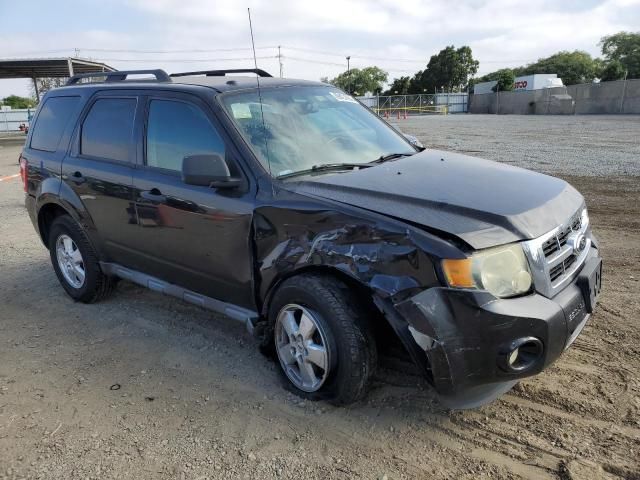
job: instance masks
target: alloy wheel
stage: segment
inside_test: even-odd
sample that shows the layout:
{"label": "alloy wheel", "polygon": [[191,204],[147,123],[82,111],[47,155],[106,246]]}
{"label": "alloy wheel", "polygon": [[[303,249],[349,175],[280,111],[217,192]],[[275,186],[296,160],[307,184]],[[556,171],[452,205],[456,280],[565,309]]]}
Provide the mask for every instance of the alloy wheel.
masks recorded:
{"label": "alloy wheel", "polygon": [[275,328],[275,341],[278,358],[286,375],[295,386],[304,392],[314,392],[320,389],[325,382],[329,373],[330,355],[328,348],[327,337],[315,313],[297,304],[290,304],[283,307],[277,316]]}
{"label": "alloy wheel", "polygon": [[61,234],[56,241],[56,256],[59,268],[64,278],[70,286],[77,289],[81,288],[85,282],[86,274],[84,261],[81,253],[73,239],[65,234]]}

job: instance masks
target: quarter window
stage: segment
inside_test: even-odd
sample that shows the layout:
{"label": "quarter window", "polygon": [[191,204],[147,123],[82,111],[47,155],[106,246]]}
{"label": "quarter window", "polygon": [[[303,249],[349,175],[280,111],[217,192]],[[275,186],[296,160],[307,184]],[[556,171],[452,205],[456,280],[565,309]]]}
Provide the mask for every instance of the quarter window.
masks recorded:
{"label": "quarter window", "polygon": [[84,121],[81,137],[81,151],[82,155],[120,161],[128,161],[131,146],[136,104],[136,99],[130,98],[103,98],[95,102]]}
{"label": "quarter window", "polygon": [[31,148],[44,151],[55,152],[68,123],[75,111],[79,102],[80,97],[52,97],[47,100],[42,107],[38,116],[31,140]]}
{"label": "quarter window", "polygon": [[163,100],[151,100],[148,114],[146,162],[148,166],[177,171],[181,171],[183,157],[199,154],[218,154],[224,158],[225,154],[224,142],[214,127],[201,109],[191,104],[177,101]]}

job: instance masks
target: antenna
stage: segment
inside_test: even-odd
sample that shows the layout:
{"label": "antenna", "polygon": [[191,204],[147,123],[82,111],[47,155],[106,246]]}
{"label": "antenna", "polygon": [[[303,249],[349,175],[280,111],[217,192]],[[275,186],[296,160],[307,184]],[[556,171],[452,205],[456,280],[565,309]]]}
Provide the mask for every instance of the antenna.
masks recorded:
{"label": "antenna", "polygon": [[[260,108],[262,124],[263,124],[263,135],[265,146],[265,150],[267,158],[267,162],[270,175],[271,173],[271,169],[268,146],[267,138],[267,134],[266,123],[264,118],[263,105],[261,93],[260,82],[260,77],[258,74],[256,78]],[[251,17],[250,8],[247,8],[251,39],[254,60],[254,64],[256,71],[258,68],[257,61],[254,38]]]}

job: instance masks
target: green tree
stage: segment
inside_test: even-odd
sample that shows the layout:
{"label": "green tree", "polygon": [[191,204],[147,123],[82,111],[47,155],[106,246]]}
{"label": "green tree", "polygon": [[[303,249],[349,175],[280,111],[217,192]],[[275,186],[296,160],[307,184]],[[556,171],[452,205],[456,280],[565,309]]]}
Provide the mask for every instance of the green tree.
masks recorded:
{"label": "green tree", "polygon": [[540,59],[536,62],[515,70],[516,75],[524,75],[549,73],[556,73],[562,80],[565,85],[570,85],[582,83],[590,83],[598,76],[599,70],[599,62],[586,52],[577,50],[572,52],[566,51],[561,51],[548,57]]}
{"label": "green tree", "polygon": [[329,83],[349,93],[356,95],[363,95],[368,92],[378,94],[382,92],[383,85],[388,81],[388,73],[379,68],[374,66],[370,66],[362,69],[354,68],[347,72],[345,72],[330,80]]}
{"label": "green tree", "polygon": [[425,70],[417,72],[412,81],[411,89],[411,93],[420,93],[443,89],[449,91],[462,90],[467,86],[471,77],[477,73],[479,62],[473,59],[472,51],[470,47],[464,46],[457,49],[453,46],[448,46],[435,55],[431,56]]}
{"label": "green tree", "polygon": [[[608,64],[615,62],[619,63],[627,73],[627,78],[640,78],[640,32],[627,32],[623,31],[612,35],[603,37],[600,43],[602,53],[605,58],[605,69],[608,68]],[[619,68],[614,65],[609,68],[614,72]]]}
{"label": "green tree", "polygon": [[490,79],[498,82],[492,89],[494,92],[499,91],[512,91],[514,87],[515,79],[515,75],[512,69],[505,68],[497,71],[495,77],[495,78]]}
{"label": "green tree", "polygon": [[35,106],[35,102],[32,98],[22,97],[15,95],[11,95],[4,98],[0,103],[3,105],[9,106],[14,109],[22,109],[31,108]]}
{"label": "green tree", "polygon": [[626,70],[624,65],[618,60],[612,60],[603,63],[600,72],[600,81],[611,81],[620,80],[625,77]]}
{"label": "green tree", "polygon": [[403,76],[394,80],[387,90],[383,93],[386,95],[405,95],[409,93],[411,85],[411,77],[407,76]]}

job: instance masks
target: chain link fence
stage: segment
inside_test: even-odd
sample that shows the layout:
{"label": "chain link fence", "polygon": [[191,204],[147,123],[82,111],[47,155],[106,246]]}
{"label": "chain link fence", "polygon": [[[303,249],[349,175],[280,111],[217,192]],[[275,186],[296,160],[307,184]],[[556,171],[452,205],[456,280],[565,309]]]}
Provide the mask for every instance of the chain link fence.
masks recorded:
{"label": "chain link fence", "polygon": [[357,97],[360,102],[381,116],[390,117],[406,118],[407,116],[437,114],[462,113],[466,113],[468,109],[468,93],[437,93],[435,94],[395,95],[391,96]]}

